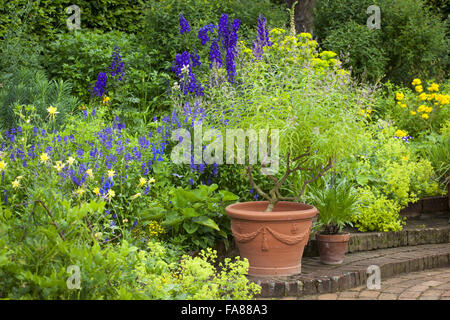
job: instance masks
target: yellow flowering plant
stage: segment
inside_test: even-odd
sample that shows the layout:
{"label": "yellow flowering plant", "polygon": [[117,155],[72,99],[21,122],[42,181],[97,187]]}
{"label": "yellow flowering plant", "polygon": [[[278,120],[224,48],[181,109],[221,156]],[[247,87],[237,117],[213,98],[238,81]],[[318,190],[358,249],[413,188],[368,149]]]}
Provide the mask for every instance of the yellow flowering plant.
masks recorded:
{"label": "yellow flowering plant", "polygon": [[424,81],[418,78],[411,80],[411,89],[405,88],[395,88],[390,82],[385,85],[389,92],[389,96],[388,100],[381,99],[381,104],[378,109],[385,110],[386,116],[394,121],[396,125],[407,130],[413,136],[417,138],[433,132],[437,132],[441,126],[444,120],[450,118],[450,83],[439,84],[433,81]]}

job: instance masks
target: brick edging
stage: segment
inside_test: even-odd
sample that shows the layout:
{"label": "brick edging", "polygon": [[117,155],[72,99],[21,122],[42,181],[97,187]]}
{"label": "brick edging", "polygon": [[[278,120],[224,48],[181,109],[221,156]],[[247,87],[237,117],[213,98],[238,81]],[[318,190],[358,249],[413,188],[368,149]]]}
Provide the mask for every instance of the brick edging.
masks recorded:
{"label": "brick edging", "polygon": [[[346,253],[350,253],[373,250],[407,246],[412,246],[428,244],[450,243],[450,226],[442,226],[444,227],[439,227],[419,229],[406,229],[396,232],[376,232],[352,233],[347,247]],[[319,256],[317,245],[317,242],[312,235],[304,251],[303,257],[314,257]]]}

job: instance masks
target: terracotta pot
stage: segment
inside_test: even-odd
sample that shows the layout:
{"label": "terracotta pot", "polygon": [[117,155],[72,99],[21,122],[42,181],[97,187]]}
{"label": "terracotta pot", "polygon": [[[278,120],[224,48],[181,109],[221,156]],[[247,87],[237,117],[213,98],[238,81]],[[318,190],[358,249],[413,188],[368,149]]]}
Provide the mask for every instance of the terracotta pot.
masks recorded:
{"label": "terracotta pot", "polygon": [[285,276],[301,273],[301,260],[304,248],[308,241],[312,224],[312,218],[317,215],[318,211],[314,206],[292,202],[278,202],[272,212],[265,212],[268,202],[264,201],[236,203],[225,208],[231,220],[231,228],[241,256],[249,260],[249,267],[248,274],[254,276]]}
{"label": "terracotta pot", "polygon": [[348,242],[350,238],[350,233],[337,234],[333,235],[324,234],[316,233],[316,238],[321,262],[325,264],[332,264],[330,265],[340,264],[343,262]]}

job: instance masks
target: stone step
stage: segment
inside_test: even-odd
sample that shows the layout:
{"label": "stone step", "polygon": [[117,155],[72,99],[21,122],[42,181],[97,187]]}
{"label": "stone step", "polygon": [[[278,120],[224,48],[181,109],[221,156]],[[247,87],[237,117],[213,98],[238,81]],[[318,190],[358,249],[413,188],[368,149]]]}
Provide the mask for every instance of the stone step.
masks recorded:
{"label": "stone step", "polygon": [[337,292],[360,286],[365,285],[368,277],[367,268],[372,265],[379,266],[381,273],[381,286],[384,286],[382,281],[398,274],[450,266],[450,244],[444,243],[442,244],[430,244],[373,250],[346,254],[344,261],[341,265],[325,265],[321,263],[318,257],[303,257],[302,262],[302,270],[301,274],[285,277],[257,277],[247,276],[250,280],[262,286],[262,290],[259,298],[301,297],[301,296]]}
{"label": "stone step", "polygon": [[443,216],[447,215],[448,216],[450,201],[448,196],[436,196],[434,197],[428,197],[421,199],[414,203],[409,204],[408,206],[400,211],[400,215],[409,218],[419,218],[422,216],[426,215]]}
{"label": "stone step", "polygon": [[[406,246],[412,246],[428,244],[450,243],[450,226],[445,218],[444,221],[446,225],[438,225],[434,227],[430,227],[422,226],[417,223],[401,231],[395,232],[374,232],[358,233],[352,232],[349,241],[346,252],[351,253],[381,249],[392,248]],[[315,257],[319,256],[317,242],[312,235],[304,251],[304,257]],[[437,218],[432,221],[438,220]]]}

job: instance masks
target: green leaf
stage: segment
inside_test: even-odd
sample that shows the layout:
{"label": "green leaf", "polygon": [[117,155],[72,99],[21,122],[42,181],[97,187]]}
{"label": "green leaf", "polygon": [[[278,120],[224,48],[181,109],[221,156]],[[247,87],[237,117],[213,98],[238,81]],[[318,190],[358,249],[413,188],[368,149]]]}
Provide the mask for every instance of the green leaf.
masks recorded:
{"label": "green leaf", "polygon": [[183,223],[183,227],[185,231],[189,234],[191,234],[195,233],[198,229],[199,225],[190,221],[186,221]]}
{"label": "green leaf", "polygon": [[200,213],[193,208],[184,208],[182,211],[182,212],[184,216],[184,217],[188,218],[197,217]]}
{"label": "green leaf", "polygon": [[207,217],[203,216],[199,216],[192,219],[194,222],[207,227],[211,228],[215,230],[220,231],[220,230],[217,224],[211,219]]}
{"label": "green leaf", "polygon": [[223,197],[222,196],[222,201],[226,202],[227,201],[235,201],[239,199],[239,197],[231,192],[225,190],[221,190],[220,193],[221,193]]}

